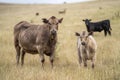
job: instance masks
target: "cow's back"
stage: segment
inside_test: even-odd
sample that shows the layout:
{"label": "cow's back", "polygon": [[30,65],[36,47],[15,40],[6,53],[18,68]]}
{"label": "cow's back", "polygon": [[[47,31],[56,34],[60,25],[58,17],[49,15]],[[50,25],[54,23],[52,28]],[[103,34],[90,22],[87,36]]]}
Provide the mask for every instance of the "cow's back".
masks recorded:
{"label": "cow's back", "polygon": [[29,23],[26,21],[23,21],[19,22],[19,23],[15,25],[14,30],[14,34],[20,33],[19,32],[23,29],[28,29],[26,28],[30,27],[30,23]]}

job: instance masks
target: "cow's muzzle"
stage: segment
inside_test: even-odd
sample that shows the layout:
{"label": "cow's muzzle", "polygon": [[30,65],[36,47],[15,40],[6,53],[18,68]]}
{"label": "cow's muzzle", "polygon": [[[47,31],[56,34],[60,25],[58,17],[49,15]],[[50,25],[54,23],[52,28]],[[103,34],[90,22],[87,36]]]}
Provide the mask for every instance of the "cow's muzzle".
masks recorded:
{"label": "cow's muzzle", "polygon": [[85,42],[80,43],[83,45],[85,45]]}
{"label": "cow's muzzle", "polygon": [[56,31],[54,29],[53,31],[52,29],[51,34],[55,36],[56,35]]}

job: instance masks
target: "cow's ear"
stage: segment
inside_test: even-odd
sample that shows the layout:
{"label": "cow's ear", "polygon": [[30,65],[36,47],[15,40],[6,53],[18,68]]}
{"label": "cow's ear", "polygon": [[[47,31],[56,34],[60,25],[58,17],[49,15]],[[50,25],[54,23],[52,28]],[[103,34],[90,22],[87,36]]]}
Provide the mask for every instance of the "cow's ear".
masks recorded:
{"label": "cow's ear", "polygon": [[49,22],[46,18],[42,18],[43,22],[44,23],[48,23]]}
{"label": "cow's ear", "polygon": [[86,21],[84,19],[81,21]]}
{"label": "cow's ear", "polygon": [[77,36],[79,36],[81,35],[77,32],[75,32],[76,37]]}
{"label": "cow's ear", "polygon": [[92,21],[92,19],[89,19],[89,21]]}
{"label": "cow's ear", "polygon": [[63,18],[62,18],[58,20],[60,24],[61,23],[62,23]]}

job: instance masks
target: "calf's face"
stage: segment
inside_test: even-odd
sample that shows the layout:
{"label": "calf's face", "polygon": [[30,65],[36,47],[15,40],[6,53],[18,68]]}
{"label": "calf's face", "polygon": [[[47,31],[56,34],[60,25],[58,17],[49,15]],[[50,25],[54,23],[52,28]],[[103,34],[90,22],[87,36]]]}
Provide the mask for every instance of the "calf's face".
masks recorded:
{"label": "calf's face", "polygon": [[81,34],[77,32],[76,31],[76,36],[78,36],[79,37],[81,41],[81,45],[86,46],[88,42],[88,36],[93,34],[91,33],[93,32],[88,33],[85,31],[84,30]]}
{"label": "calf's face", "polygon": [[48,24],[49,26],[50,34],[54,36],[56,36],[58,29],[58,24],[62,22],[63,18],[59,19],[58,19],[54,16],[50,17],[48,20],[45,18],[42,19],[44,23]]}
{"label": "calf's face", "polygon": [[82,36],[84,37],[80,37],[81,41],[81,43],[83,46],[87,44],[87,36]]}

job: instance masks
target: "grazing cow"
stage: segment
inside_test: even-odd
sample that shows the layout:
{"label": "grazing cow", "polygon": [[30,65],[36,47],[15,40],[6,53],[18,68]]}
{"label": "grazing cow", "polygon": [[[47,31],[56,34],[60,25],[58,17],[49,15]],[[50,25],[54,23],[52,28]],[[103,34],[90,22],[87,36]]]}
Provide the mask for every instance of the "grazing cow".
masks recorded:
{"label": "grazing cow", "polygon": [[48,20],[45,18],[42,19],[44,23],[43,25],[33,25],[25,21],[23,21],[19,23],[16,26],[15,24],[14,31],[14,43],[17,54],[16,56],[17,60],[17,64],[19,64],[20,53],[21,55],[21,65],[25,64],[24,63],[24,56],[26,52],[28,53],[35,54],[39,54],[41,59],[42,65],[43,66],[45,60],[44,58],[44,54],[45,54],[50,57],[50,59],[52,67],[53,67],[54,53],[55,47],[57,40],[57,36],[58,24],[62,22],[63,18],[59,19],[57,19],[57,18],[53,16],[48,19]]}
{"label": "grazing cow", "polygon": [[110,36],[111,35],[111,31],[109,30],[112,30],[110,24],[110,20],[105,20],[97,22],[91,22],[90,23],[91,19],[85,19],[87,20],[82,20],[85,22],[87,29],[88,32],[102,32],[100,31],[104,30],[104,35],[106,36],[108,32]]}
{"label": "grazing cow", "polygon": [[82,61],[83,62],[85,67],[87,67],[87,60],[91,60],[92,62],[92,68],[94,68],[96,53],[97,45],[95,40],[91,35],[91,31],[89,34],[85,31],[81,31],[83,32],[81,34],[76,32],[75,34],[78,38],[77,42],[78,50],[79,62],[81,66]]}
{"label": "grazing cow", "polygon": [[65,9],[61,11],[59,11],[59,14],[65,14],[66,13],[66,9]]}

